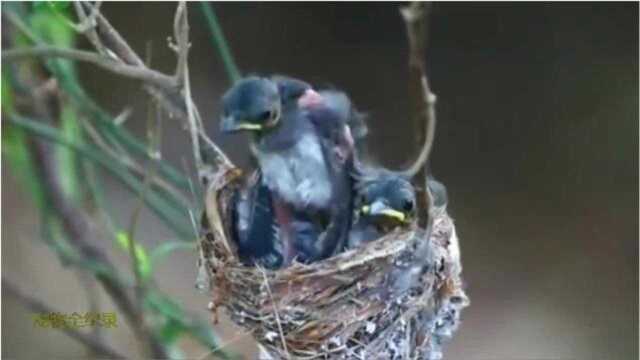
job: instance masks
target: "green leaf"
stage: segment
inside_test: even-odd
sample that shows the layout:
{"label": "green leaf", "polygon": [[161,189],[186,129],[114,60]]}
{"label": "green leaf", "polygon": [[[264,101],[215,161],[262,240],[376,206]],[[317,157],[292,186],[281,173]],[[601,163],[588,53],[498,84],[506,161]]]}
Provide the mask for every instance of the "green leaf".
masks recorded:
{"label": "green leaf", "polygon": [[[143,246],[135,242],[134,249],[134,253],[136,257],[139,271],[143,279],[148,279],[151,274],[151,264],[148,256]],[[116,234],[116,242],[122,249],[128,253],[131,251],[132,242],[129,236],[126,232],[121,231]]]}

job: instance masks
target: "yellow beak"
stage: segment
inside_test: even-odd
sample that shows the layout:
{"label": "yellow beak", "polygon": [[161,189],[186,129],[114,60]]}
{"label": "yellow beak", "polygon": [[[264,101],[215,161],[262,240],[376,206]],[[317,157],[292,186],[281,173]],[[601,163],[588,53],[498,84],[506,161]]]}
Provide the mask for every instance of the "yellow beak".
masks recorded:
{"label": "yellow beak", "polygon": [[385,216],[390,218],[395,219],[401,222],[407,222],[407,216],[402,212],[393,209],[379,202],[375,202],[371,205],[366,205],[362,206],[360,210],[362,214],[368,215],[381,216]]}
{"label": "yellow beak", "polygon": [[405,222],[406,218],[405,214],[401,212],[391,209],[385,209],[380,212],[380,214],[388,217],[396,219],[401,222]]}
{"label": "yellow beak", "polygon": [[238,124],[237,129],[244,130],[261,130],[262,128],[262,126],[258,124],[244,123],[240,123],[242,124]]}

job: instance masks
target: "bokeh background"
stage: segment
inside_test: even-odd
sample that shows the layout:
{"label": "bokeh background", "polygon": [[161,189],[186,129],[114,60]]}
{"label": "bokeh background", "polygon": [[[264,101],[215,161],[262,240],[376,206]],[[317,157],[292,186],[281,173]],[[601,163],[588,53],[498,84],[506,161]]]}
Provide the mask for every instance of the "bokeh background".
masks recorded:
{"label": "bokeh background", "polygon": [[[433,172],[449,187],[451,212],[456,221],[461,242],[465,279],[472,304],[463,314],[462,327],[445,351],[446,359],[638,359],[638,3],[435,4],[431,17],[428,52],[428,69],[433,89],[438,96],[438,127],[432,162]],[[316,84],[340,87],[350,94],[358,107],[370,113],[370,151],[385,166],[400,168],[412,160],[411,129],[407,117],[407,49],[404,26],[398,14],[398,4],[215,3],[215,8],[242,72],[291,74]],[[75,272],[64,268],[38,237],[38,213],[9,171],[2,174],[2,274],[63,312],[86,311],[85,293]],[[238,164],[249,164],[245,138],[220,136],[216,131],[219,96],[230,85],[200,13],[194,5],[190,13],[192,34],[191,69],[194,98],[208,121],[212,136]],[[176,4],[168,3],[104,3],[104,13],[141,54],[149,41],[153,49],[152,65],[169,73],[174,67],[174,56],[165,46]],[[56,331],[32,327],[32,314],[10,297],[2,296],[2,358],[84,358],[84,348]],[[138,85],[83,64],[80,77],[100,103],[115,114],[132,105],[134,114],[126,125],[142,135],[146,121],[146,96]],[[178,252],[163,263],[156,276],[160,286],[203,317],[208,299],[194,289],[196,253]],[[187,133],[176,122],[164,121],[163,155],[178,165],[191,159]],[[135,197],[108,181],[110,211],[126,224],[136,204]],[[171,232],[148,213],[143,213],[138,239],[150,247],[172,238]],[[224,319],[217,328],[229,348],[254,358],[255,344]],[[131,333],[124,325],[108,332],[111,342],[124,353],[135,354]],[[185,350],[189,357],[200,357],[206,350],[186,341]],[[112,256],[120,266],[128,266],[128,259],[121,252]],[[104,297],[104,309],[116,309]],[[106,241],[99,246],[109,249],[113,245]]]}

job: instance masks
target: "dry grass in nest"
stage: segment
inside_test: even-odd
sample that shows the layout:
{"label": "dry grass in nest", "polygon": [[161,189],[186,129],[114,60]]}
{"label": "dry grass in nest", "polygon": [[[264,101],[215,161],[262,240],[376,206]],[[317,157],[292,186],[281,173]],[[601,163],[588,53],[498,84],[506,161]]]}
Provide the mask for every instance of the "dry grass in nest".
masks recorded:
{"label": "dry grass in nest", "polygon": [[322,261],[308,265],[296,263],[290,267],[276,271],[244,266],[237,258],[234,245],[228,236],[228,205],[231,193],[241,182],[240,172],[234,169],[219,173],[208,189],[205,228],[201,241],[200,271],[212,295],[212,310],[215,315],[220,307],[225,309],[236,324],[250,331],[256,340],[268,354],[269,358],[289,358],[436,359],[441,357],[441,343],[457,328],[460,310],[468,304],[460,276],[461,269],[457,238],[452,220],[445,211],[432,212],[431,231],[420,229],[415,225],[409,230],[392,232],[378,240]]}

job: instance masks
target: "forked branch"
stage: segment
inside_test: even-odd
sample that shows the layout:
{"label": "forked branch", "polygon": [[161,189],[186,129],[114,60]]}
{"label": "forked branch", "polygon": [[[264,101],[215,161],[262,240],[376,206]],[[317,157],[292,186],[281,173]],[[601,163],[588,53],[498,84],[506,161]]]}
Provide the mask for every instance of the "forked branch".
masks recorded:
{"label": "forked branch", "polygon": [[142,81],[146,90],[173,116],[186,121],[191,137],[193,154],[200,179],[206,183],[211,178],[212,168],[203,162],[201,141],[213,155],[214,165],[228,170],[234,166],[224,152],[206,135],[199,112],[191,96],[188,61],[189,43],[189,29],[187,3],[183,1],[178,4],[173,23],[175,42],[170,45],[177,55],[176,74],[168,75],[146,66],[140,57],[102,14],[99,7],[88,2],[82,2],[76,9],[79,19],[88,26],[96,26],[83,32],[98,52],[53,47],[40,43],[31,48],[3,50],[2,59],[8,61],[21,59],[27,57],[58,57],[91,63],[104,69],[125,77]]}

